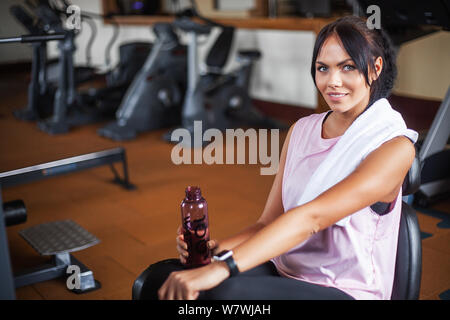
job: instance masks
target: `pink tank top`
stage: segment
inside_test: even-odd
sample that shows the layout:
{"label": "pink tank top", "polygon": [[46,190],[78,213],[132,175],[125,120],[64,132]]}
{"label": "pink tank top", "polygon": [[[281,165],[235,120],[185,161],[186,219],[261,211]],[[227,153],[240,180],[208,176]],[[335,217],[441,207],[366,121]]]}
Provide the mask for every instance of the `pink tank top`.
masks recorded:
{"label": "pink tank top", "polygon": [[[284,276],[325,286],[338,288],[356,299],[390,299],[392,290],[394,275],[401,209],[401,189],[392,209],[388,214],[382,215],[377,214],[368,207],[352,214],[344,226],[334,225],[313,235],[303,242],[286,253],[272,259],[279,273]],[[329,139],[322,139],[322,123],[327,113],[312,115],[299,119],[294,126],[289,143],[282,184],[282,200],[285,212],[295,207],[313,173],[338,141],[340,137]]]}

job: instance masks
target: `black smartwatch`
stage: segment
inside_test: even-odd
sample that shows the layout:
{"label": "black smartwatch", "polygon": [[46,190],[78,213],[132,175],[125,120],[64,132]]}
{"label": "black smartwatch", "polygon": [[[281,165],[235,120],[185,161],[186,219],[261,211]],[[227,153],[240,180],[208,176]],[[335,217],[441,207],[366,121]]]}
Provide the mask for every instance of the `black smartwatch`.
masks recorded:
{"label": "black smartwatch", "polygon": [[224,261],[228,267],[230,272],[230,277],[235,276],[240,273],[240,272],[234,260],[233,256],[233,252],[230,250],[224,250],[219,253],[218,254],[213,256],[213,260],[216,261]]}

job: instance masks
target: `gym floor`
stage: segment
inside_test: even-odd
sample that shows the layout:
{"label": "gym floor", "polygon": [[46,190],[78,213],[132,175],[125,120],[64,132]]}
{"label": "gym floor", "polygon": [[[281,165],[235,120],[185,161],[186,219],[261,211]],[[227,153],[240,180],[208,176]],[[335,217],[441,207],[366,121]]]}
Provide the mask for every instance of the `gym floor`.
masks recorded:
{"label": "gym floor", "polygon": [[[195,184],[201,187],[209,206],[211,237],[219,239],[238,231],[256,220],[263,208],[274,177],[259,175],[260,165],[173,165],[170,156],[173,147],[160,139],[165,130],[142,134],[134,141],[119,143],[99,137],[95,132],[102,124],[90,125],[75,129],[64,135],[50,136],[37,129],[36,124],[18,121],[12,115],[12,110],[23,107],[26,103],[27,86],[29,78],[27,73],[2,72],[0,76],[0,128],[0,172],[64,158],[121,146],[126,148],[131,181],[137,186],[137,190],[127,191],[112,183],[113,174],[108,167],[101,167],[2,190],[4,201],[23,199],[28,211],[27,223],[7,228],[11,258],[14,271],[32,267],[47,261],[48,257],[39,256],[19,235],[18,231],[40,223],[68,219],[75,221],[101,240],[99,244],[75,253],[75,257],[91,269],[102,286],[99,290],[79,295],[69,292],[66,288],[64,280],[53,280],[21,288],[16,291],[17,299],[130,299],[132,285],[137,276],[150,264],[159,260],[176,256],[175,242],[176,230],[180,221],[179,205],[184,195],[184,190],[187,185]],[[418,216],[423,238],[423,267],[420,299],[450,299],[450,199],[426,209],[418,209]],[[287,132],[281,132],[280,138],[283,142]],[[288,122],[293,123],[297,118],[289,118]],[[423,118],[415,118],[416,123]]]}

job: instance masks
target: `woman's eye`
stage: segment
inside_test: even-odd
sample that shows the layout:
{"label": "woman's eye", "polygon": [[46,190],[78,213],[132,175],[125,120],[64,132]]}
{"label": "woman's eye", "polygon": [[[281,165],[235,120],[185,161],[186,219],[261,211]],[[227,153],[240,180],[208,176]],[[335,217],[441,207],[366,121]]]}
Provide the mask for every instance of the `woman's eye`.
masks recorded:
{"label": "woman's eye", "polygon": [[317,70],[320,72],[326,71],[326,67],[322,66],[319,66],[318,68],[317,66]]}
{"label": "woman's eye", "polygon": [[346,71],[356,70],[355,69],[355,67],[351,65],[345,65],[343,69]]}

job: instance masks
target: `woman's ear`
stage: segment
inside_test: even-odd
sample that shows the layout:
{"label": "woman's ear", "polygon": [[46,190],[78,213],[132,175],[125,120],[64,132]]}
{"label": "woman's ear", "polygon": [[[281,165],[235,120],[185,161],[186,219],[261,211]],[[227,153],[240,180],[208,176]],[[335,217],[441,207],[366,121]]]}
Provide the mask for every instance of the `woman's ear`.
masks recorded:
{"label": "woman's ear", "polygon": [[375,61],[374,65],[375,67],[375,72],[372,72],[372,81],[373,81],[377,80],[382,70],[383,66],[383,60],[381,56],[379,56]]}

